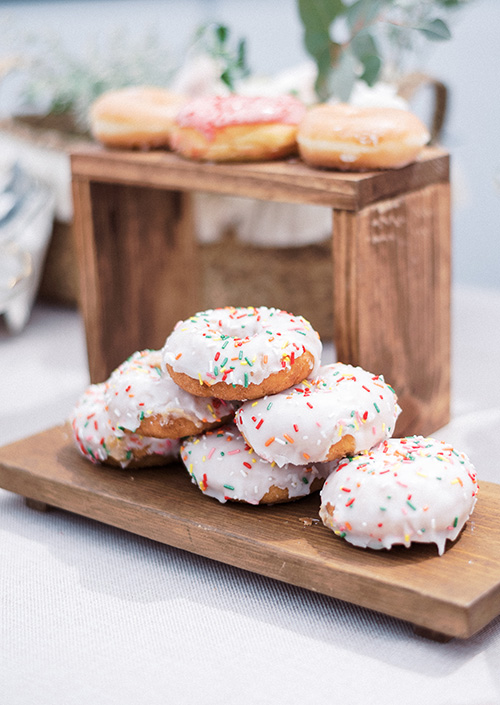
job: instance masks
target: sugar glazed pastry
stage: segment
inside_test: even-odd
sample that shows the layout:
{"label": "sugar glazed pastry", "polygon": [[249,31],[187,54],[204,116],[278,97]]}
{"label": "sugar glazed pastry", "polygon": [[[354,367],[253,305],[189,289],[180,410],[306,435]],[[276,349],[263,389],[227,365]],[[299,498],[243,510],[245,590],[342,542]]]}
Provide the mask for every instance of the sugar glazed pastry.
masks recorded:
{"label": "sugar glazed pastry", "polygon": [[361,368],[340,363],[322,366],[308,379],[280,393],[251,402],[245,402],[236,413],[235,422],[247,441],[260,456],[281,466],[286,463],[323,462],[340,458],[368,449],[392,435],[400,410],[395,392],[384,380],[383,376],[375,375]]}
{"label": "sugar glazed pastry", "polygon": [[182,388],[194,395],[213,396],[227,400],[242,400],[253,399],[282,391],[315,373],[320,364],[322,345],[318,334],[304,317],[294,315],[279,309],[263,307],[226,307],[201,312],[184,321],[179,321],[163,347],[163,361],[173,380]]}
{"label": "sugar glazed pastry", "polygon": [[84,392],[73,409],[70,419],[74,442],[81,455],[95,464],[118,465],[122,467],[144,467],[154,465],[161,465],[179,458],[180,442],[172,439],[148,437],[119,428],[111,421],[105,398],[106,383],[90,385]]}
{"label": "sugar glazed pastry", "polygon": [[299,127],[297,138],[300,156],[308,165],[341,170],[360,171],[393,168],[400,168],[414,161],[430,138],[428,130],[418,117],[403,109],[378,107],[358,107],[340,103],[317,105],[308,110]]}
{"label": "sugar glazed pastry", "polygon": [[212,497],[223,503],[229,500],[244,502],[251,504],[271,504],[290,501],[307,495],[320,489],[334,467],[332,463],[320,464],[286,465],[281,468],[260,458],[245,441],[234,424],[231,424],[195,437],[184,440],[181,449],[181,457],[194,482],[205,495]]}
{"label": "sugar glazed pastry", "polygon": [[402,544],[408,547],[413,543],[435,543],[441,556],[444,552],[447,539],[454,542],[474,509],[478,491],[476,474],[472,464],[465,454],[457,451],[447,443],[430,438],[414,437],[386,440],[372,449],[341,461],[322,489],[320,515],[324,524],[336,534],[355,546],[374,549],[390,549],[393,545]]}
{"label": "sugar glazed pastry", "polygon": [[106,399],[113,424],[124,430],[136,431],[145,436],[172,438],[179,438],[213,428],[233,418],[235,408],[232,403],[209,397],[201,399],[178,387],[163,368],[160,351],[144,350],[135,353],[112,372],[106,387]]}
{"label": "sugar glazed pastry", "polygon": [[208,96],[190,100],[177,114],[171,142],[173,150],[190,159],[212,161],[243,161],[268,160],[287,156],[297,151],[296,137],[298,125],[305,113],[305,105],[293,96],[265,97],[238,95]]}
{"label": "sugar glazed pastry", "polygon": [[163,88],[150,86],[141,86],[108,91],[95,100],[90,109],[90,122],[91,132],[95,139],[108,147],[135,148],[148,149],[158,147],[169,147],[174,118],[186,99]]}

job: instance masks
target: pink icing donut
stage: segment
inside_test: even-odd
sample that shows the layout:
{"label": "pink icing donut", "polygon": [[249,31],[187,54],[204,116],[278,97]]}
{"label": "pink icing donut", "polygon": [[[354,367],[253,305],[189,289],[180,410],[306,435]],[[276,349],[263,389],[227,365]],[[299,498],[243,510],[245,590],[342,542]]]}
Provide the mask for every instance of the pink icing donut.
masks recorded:
{"label": "pink icing donut", "polygon": [[177,114],[171,140],[172,149],[190,159],[215,161],[262,160],[277,158],[289,155],[296,150],[296,137],[298,126],[305,113],[305,105],[296,98],[287,95],[274,97],[234,95],[226,96],[206,96],[193,99],[183,106]]}
{"label": "pink icing donut", "polygon": [[70,419],[75,445],[82,455],[95,464],[99,463],[135,467],[163,464],[179,458],[180,442],[176,440],[148,437],[143,436],[137,433],[120,430],[111,422],[105,398],[107,383],[89,385],[73,409]]}
{"label": "pink icing donut", "polygon": [[245,441],[233,423],[203,434],[184,440],[181,449],[181,457],[193,481],[205,495],[212,497],[223,503],[230,500],[254,504],[270,504],[289,501],[302,497],[320,489],[325,479],[332,471],[334,463],[316,464],[297,466],[289,464],[281,468],[260,458]]}
{"label": "pink icing donut", "polygon": [[478,485],[474,467],[465,454],[457,451],[447,443],[430,438],[415,436],[401,439],[392,438],[352,458],[342,460],[324,485],[321,494],[320,519],[336,534],[355,546],[374,549],[389,549],[397,543],[409,547],[412,542],[437,544],[439,555],[444,553],[446,541],[456,539],[473,510],[477,499]]}
{"label": "pink icing donut", "polygon": [[323,462],[336,459],[372,447],[380,441],[391,436],[400,410],[394,390],[386,384],[382,376],[375,375],[361,368],[341,363],[321,366],[315,375],[287,390],[252,402],[245,402],[236,413],[235,422],[247,441],[261,457],[281,465],[286,463]]}

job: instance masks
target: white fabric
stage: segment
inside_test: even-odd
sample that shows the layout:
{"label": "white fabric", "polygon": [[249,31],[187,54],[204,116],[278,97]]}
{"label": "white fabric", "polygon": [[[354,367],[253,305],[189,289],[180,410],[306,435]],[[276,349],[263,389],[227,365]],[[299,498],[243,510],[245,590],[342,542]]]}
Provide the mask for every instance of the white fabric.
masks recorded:
{"label": "white fabric", "polygon": [[[372,705],[496,705],[500,700],[500,617],[468,640],[438,644],[414,635],[410,624],[209,560],[58,510],[43,514],[27,508],[20,497],[0,489],[0,703],[7,705],[177,705],[267,704],[310,705],[321,702]],[[0,444],[6,443],[63,421],[88,380],[82,324],[76,312],[37,306],[28,327],[16,338],[0,328]],[[500,426],[500,292],[460,290],[454,291],[453,324],[453,421],[434,435],[450,441],[470,455],[482,480],[500,481],[500,462],[496,453]],[[334,359],[330,346],[324,361]]]}

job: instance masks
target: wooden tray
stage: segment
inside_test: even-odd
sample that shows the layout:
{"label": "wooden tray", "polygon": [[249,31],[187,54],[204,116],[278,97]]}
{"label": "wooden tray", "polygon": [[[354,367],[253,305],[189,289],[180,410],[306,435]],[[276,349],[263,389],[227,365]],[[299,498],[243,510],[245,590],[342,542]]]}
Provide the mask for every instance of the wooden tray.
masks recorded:
{"label": "wooden tray", "polygon": [[440,558],[434,546],[418,545],[377,552],[358,549],[337,538],[317,521],[319,502],[318,495],[289,504],[264,507],[228,503],[224,505],[202,495],[179,464],[147,470],[123,470],[91,465],[76,452],[67,426],[58,426],[0,449],[0,487],[28,498],[38,507],[55,506],[188,551],[375,610],[413,623],[419,633],[443,640],[453,637],[466,638],[475,633],[500,613],[500,484],[482,483],[476,510],[458,539]]}

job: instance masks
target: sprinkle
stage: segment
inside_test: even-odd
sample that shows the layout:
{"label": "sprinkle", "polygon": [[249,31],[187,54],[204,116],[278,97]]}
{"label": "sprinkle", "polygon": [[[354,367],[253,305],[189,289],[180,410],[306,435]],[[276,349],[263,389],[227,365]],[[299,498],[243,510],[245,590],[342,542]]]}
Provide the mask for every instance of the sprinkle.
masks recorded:
{"label": "sprinkle", "polygon": [[271,445],[275,440],[275,437],[269,437],[265,443],[266,448],[267,447]]}
{"label": "sprinkle", "polygon": [[453,527],[456,528],[458,524],[458,516],[456,516],[453,523]]}
{"label": "sprinkle", "polygon": [[283,436],[288,442],[292,444],[294,443],[294,439],[292,438],[287,434],[283,434]]}
{"label": "sprinkle", "polygon": [[235,487],[227,484],[224,484],[223,487],[229,490],[234,491]]}
{"label": "sprinkle", "polygon": [[256,427],[257,431],[262,425],[264,420],[262,417],[257,424]]}
{"label": "sprinkle", "polygon": [[408,499],[407,502],[405,502],[409,505],[408,506],[414,510],[416,510],[416,508]]}

